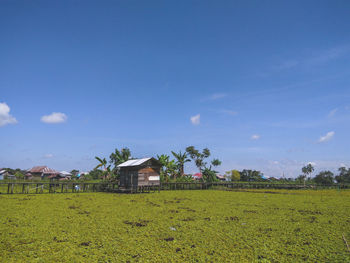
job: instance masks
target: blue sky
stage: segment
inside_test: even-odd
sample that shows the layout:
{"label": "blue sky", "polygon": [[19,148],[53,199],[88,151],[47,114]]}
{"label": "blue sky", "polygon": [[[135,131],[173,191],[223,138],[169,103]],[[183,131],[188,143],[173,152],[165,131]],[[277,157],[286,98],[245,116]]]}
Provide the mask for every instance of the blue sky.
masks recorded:
{"label": "blue sky", "polygon": [[[350,115],[350,1],[27,1],[5,1],[0,1],[0,167],[29,168],[35,165],[47,165],[58,170],[91,170],[96,164],[94,156],[108,157],[115,148],[129,147],[136,158],[182,150],[187,146],[207,147],[223,162],[218,171],[249,168],[260,170],[268,176],[297,177],[303,164],[314,162],[317,170],[328,169],[334,171],[342,165],[350,166],[350,144],[349,139]],[[185,172],[195,172],[195,168],[189,164]]]}

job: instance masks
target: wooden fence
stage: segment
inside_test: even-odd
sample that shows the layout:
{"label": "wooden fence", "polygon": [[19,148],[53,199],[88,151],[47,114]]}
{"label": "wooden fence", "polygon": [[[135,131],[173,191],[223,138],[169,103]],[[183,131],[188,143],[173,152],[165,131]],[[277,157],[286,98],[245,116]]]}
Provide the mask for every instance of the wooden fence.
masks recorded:
{"label": "wooden fence", "polygon": [[289,190],[298,189],[350,189],[350,185],[312,185],[290,184],[260,183],[220,182],[205,183],[201,182],[164,182],[159,185],[145,186],[134,186],[128,189],[123,189],[119,188],[117,183],[95,183],[73,182],[20,182],[22,183],[14,182],[9,182],[7,183],[0,183],[0,194],[28,194],[51,193],[72,193],[95,192],[108,192],[131,193],[156,191],[165,190],[200,190],[211,189],[222,190],[245,189],[291,189]]}

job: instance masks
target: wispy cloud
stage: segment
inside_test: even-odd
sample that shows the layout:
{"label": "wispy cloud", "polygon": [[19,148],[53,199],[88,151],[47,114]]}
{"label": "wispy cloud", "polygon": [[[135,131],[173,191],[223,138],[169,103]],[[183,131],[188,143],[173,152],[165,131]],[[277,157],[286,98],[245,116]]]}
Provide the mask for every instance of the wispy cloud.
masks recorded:
{"label": "wispy cloud", "polygon": [[58,112],[53,112],[53,113],[49,115],[45,115],[41,117],[41,121],[45,123],[52,124],[62,123],[66,121],[67,119],[67,118],[66,114]]}
{"label": "wispy cloud", "polygon": [[336,107],[335,109],[331,110],[328,114],[327,116],[329,117],[329,118],[334,116],[338,110]]}
{"label": "wispy cloud", "polygon": [[16,124],[17,122],[16,118],[15,118],[11,115],[10,114],[10,107],[5,103],[0,103],[0,127],[9,124]]}
{"label": "wispy cloud", "polygon": [[347,55],[350,51],[350,46],[339,46],[331,48],[314,52],[312,55],[299,58],[287,59],[276,65],[271,67],[267,72],[263,72],[258,75],[264,76],[268,76],[274,73],[294,69],[297,67],[304,68],[320,66],[337,59],[339,59]]}
{"label": "wispy cloud", "polygon": [[190,119],[192,124],[195,125],[199,125],[200,123],[200,114],[198,114],[196,115],[191,117]]}
{"label": "wispy cloud", "polygon": [[213,101],[221,99],[227,97],[227,94],[225,93],[216,93],[212,94],[209,96],[202,99],[202,101]]}
{"label": "wispy cloud", "polygon": [[273,67],[273,69],[278,71],[283,70],[287,70],[295,67],[299,65],[301,63],[297,60],[287,60],[285,61],[284,61],[280,64],[276,66]]}
{"label": "wispy cloud", "polygon": [[321,143],[329,141],[335,134],[335,132],[333,131],[328,132],[325,136],[321,136],[318,142]]}
{"label": "wispy cloud", "polygon": [[233,116],[237,115],[239,113],[237,111],[222,109],[224,110],[220,110],[219,112],[225,114]]}
{"label": "wispy cloud", "polygon": [[44,158],[46,158],[47,159],[55,157],[54,156],[54,155],[50,153],[46,154],[45,153]]}
{"label": "wispy cloud", "polygon": [[256,140],[260,139],[261,136],[257,134],[255,134],[251,136],[251,140]]}
{"label": "wispy cloud", "polygon": [[318,65],[326,63],[332,60],[337,59],[348,53],[350,50],[348,46],[338,46],[340,47],[335,47],[325,50],[324,50],[313,56],[305,59],[304,63],[310,65],[315,66],[313,65]]}

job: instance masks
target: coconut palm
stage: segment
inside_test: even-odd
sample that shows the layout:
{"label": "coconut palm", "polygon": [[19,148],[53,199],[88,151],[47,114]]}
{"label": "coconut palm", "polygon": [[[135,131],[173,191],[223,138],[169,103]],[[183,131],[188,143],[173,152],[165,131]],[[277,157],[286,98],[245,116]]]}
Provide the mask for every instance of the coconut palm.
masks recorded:
{"label": "coconut palm", "polygon": [[187,153],[186,152],[182,153],[181,154],[181,150],[179,153],[176,153],[172,151],[171,152],[176,159],[176,163],[178,167],[180,174],[180,176],[183,176],[184,174],[184,164],[191,161],[188,157]]}
{"label": "coconut palm", "polygon": [[100,163],[94,168],[96,169],[101,168],[103,171],[103,178],[105,179],[108,174],[109,176],[110,170],[110,164],[107,168],[107,162],[106,158],[104,158],[102,159],[96,156],[95,159],[99,161]]}
{"label": "coconut palm", "polygon": [[106,170],[107,161],[106,158],[104,158],[102,159],[96,156],[95,159],[99,161],[100,163],[94,168],[96,169],[101,168],[101,170],[103,166],[103,170]]}

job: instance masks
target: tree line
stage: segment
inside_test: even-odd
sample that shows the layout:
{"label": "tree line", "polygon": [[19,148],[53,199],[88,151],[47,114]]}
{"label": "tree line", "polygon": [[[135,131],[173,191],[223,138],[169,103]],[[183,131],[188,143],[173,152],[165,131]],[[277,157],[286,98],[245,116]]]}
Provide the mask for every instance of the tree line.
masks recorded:
{"label": "tree line", "polygon": [[259,171],[253,170],[249,170],[245,169],[241,171],[235,170],[228,171],[224,174],[226,178],[231,181],[254,182],[260,182],[269,181],[277,183],[287,183],[310,184],[331,185],[336,183],[341,184],[350,184],[350,168],[342,167],[338,168],[338,174],[336,175],[332,172],[328,170],[322,171],[312,177],[312,174],[315,170],[313,164],[308,164],[301,168],[302,173],[296,178],[285,178],[283,177],[278,179],[273,177],[265,178],[263,174]]}

